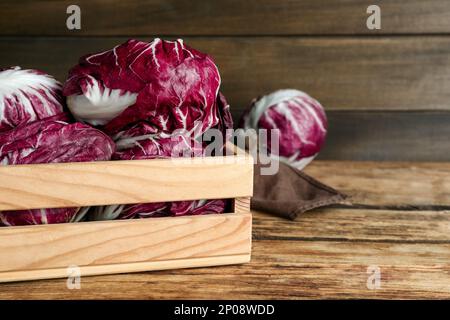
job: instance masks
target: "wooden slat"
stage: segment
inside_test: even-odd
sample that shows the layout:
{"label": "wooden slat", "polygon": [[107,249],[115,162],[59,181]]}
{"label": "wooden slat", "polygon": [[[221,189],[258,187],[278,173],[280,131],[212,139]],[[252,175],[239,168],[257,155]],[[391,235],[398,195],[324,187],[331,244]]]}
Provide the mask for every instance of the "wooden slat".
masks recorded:
{"label": "wooden slat", "polygon": [[322,161],[316,161],[306,168],[305,172],[339,190],[352,196],[353,203],[357,204],[384,207],[388,206],[404,208],[425,208],[450,205],[450,163],[418,163],[396,162],[385,163],[375,162]]}
{"label": "wooden slat", "polygon": [[36,209],[43,208],[76,207],[90,205],[120,204],[203,199],[229,198],[251,196],[253,191],[253,164],[252,159],[244,156],[189,158],[99,162],[81,163],[51,164],[7,166],[0,167],[0,210]]}
{"label": "wooden slat", "polygon": [[[280,35],[321,34],[424,33],[448,33],[450,29],[450,6],[447,0],[410,0],[406,3],[401,0],[372,1],[368,0],[301,0],[297,1],[253,0],[242,1],[238,0],[210,0],[206,3],[202,0],[130,0],[126,1],[114,0],[79,0],[75,2],[81,7],[82,17],[82,30],[71,33],[66,27],[66,9],[73,1],[28,0],[24,1],[3,0],[0,5],[2,16],[0,23],[1,35],[152,35],[156,34],[179,35]],[[367,6],[377,3],[382,9],[382,28],[379,32],[368,30],[366,26]]]}
{"label": "wooden slat", "polygon": [[67,278],[74,269],[82,276],[104,275],[115,274],[121,274],[148,271],[161,270],[170,270],[190,267],[206,267],[222,265],[235,265],[250,262],[250,254],[237,254],[235,255],[230,255],[209,257],[176,259],[160,261],[138,262],[114,264],[94,266],[85,266],[76,268],[72,265],[66,268],[44,269],[38,269],[22,271],[13,271],[5,273],[0,273],[0,282],[6,283],[7,282],[28,281],[39,280],[63,278]]}
{"label": "wooden slat", "polygon": [[67,277],[67,268],[72,265],[81,268],[81,275],[101,274],[194,267],[212,265],[241,263],[250,261],[251,241],[251,213],[193,216],[137,220],[92,222],[4,228],[0,228],[0,282],[61,277]]}
{"label": "wooden slat", "polygon": [[[223,82],[222,88],[234,110],[244,110],[254,97],[281,88],[297,88],[307,92],[323,103],[327,110],[337,109],[368,110],[450,110],[450,48],[450,38],[445,37],[329,38],[274,37],[262,38],[241,38],[228,37],[224,38],[196,38],[186,39],[187,44],[211,54],[219,65]],[[79,57],[84,54],[112,48],[116,44],[124,42],[126,38],[4,38],[0,44],[0,60],[3,65],[21,65],[28,68],[32,67],[44,70],[64,81],[71,66],[75,65]]]}
{"label": "wooden slat", "polygon": [[410,111],[400,112],[346,112],[332,111],[328,113],[329,123],[329,130],[326,143],[318,159],[339,160],[386,161],[450,161],[450,125],[450,112],[414,112]]}
{"label": "wooden slat", "polygon": [[254,233],[255,241],[267,239],[282,239],[311,241],[324,239],[329,240],[360,242],[375,242],[435,243],[450,243],[450,211],[402,211],[358,209],[334,209],[317,210],[300,215],[295,222],[284,220],[262,212],[254,212]]}
{"label": "wooden slat", "polygon": [[[450,245],[402,244],[335,242],[318,241],[312,242],[264,240],[266,241],[255,241],[253,247],[252,262],[241,266],[221,267],[167,271],[125,275],[81,278],[81,290],[67,290],[66,280],[57,280],[28,283],[14,283],[1,285],[0,298],[5,299],[37,298],[42,299],[62,298],[71,299],[91,299],[95,298],[114,299],[191,299],[267,299],[324,298],[439,298],[450,298],[448,275],[450,271]],[[381,289],[371,290],[367,288],[367,268],[373,265],[379,266],[381,273]]]}

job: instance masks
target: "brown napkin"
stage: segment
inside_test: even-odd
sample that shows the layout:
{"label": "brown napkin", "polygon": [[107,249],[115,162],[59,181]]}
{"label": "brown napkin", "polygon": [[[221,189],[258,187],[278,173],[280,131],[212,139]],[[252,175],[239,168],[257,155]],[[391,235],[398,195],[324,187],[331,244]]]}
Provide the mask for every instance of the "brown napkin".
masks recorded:
{"label": "brown napkin", "polygon": [[256,164],[254,170],[254,193],[250,208],[274,214],[281,217],[293,220],[300,214],[306,211],[321,207],[343,202],[347,196],[320,182],[300,171],[285,164],[280,162],[279,165],[279,171],[274,175],[261,175],[261,164]]}

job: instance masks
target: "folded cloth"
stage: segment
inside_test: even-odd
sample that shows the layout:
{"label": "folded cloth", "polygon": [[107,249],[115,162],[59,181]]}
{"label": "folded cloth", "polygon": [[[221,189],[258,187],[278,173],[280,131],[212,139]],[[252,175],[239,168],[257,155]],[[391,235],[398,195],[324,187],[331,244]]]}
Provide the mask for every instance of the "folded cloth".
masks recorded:
{"label": "folded cloth", "polygon": [[341,203],[347,198],[347,196],[305,174],[299,170],[280,162],[279,165],[279,171],[273,175],[261,175],[261,164],[255,164],[254,173],[254,193],[251,203],[251,209],[267,212],[285,218],[293,220],[301,213],[320,207]]}

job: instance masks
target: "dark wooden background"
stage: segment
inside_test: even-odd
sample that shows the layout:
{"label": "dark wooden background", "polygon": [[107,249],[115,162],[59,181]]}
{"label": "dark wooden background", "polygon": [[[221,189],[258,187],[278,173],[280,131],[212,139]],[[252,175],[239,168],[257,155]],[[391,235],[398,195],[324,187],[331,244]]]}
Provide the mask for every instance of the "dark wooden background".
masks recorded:
{"label": "dark wooden background", "polygon": [[[330,124],[328,141],[319,158],[326,159],[450,161],[450,0],[368,0],[128,0],[92,0],[72,1],[0,0],[0,62],[2,66],[18,65],[29,68],[39,68],[64,81],[68,70],[82,54],[108,49],[130,37],[149,40],[155,36],[166,38],[184,38],[187,44],[211,54],[219,65],[223,81],[223,90],[232,106],[236,120],[253,97],[281,88],[297,88],[307,92],[319,100],[326,107]],[[78,4],[82,11],[82,31],[69,31],[66,27],[66,8],[71,4]],[[382,9],[382,29],[374,32],[366,28],[367,7],[376,2]]]}

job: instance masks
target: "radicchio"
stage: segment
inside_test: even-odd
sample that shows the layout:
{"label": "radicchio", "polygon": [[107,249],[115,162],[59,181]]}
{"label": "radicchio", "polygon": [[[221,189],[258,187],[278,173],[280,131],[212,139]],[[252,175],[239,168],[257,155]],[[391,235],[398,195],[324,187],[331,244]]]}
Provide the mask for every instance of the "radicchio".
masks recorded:
{"label": "radicchio", "polygon": [[[78,65],[71,69],[68,79],[64,86],[63,93],[67,98],[68,106],[75,118],[98,127],[113,138],[118,148],[112,159],[127,160],[166,158],[183,155],[204,156],[205,144],[197,140],[208,130],[213,128],[221,130],[227,140],[227,130],[233,127],[232,119],[228,104],[223,95],[219,93],[221,79],[217,67],[209,56],[185,45],[182,40],[166,41],[157,38],[150,43],[134,40],[130,40],[107,51],[88,55],[81,58]],[[177,202],[97,207],[93,215],[94,219],[120,219],[142,217],[208,213],[219,213],[225,211],[225,200],[198,200]]]}
{"label": "radicchio", "polygon": [[[288,89],[274,92],[266,96],[253,100],[252,104],[241,119],[239,126],[244,129],[280,129],[280,135],[279,154],[274,156],[279,156],[279,159],[301,170],[311,162],[318,154],[325,141],[328,126],[325,111],[319,102],[305,93],[298,90]],[[267,144],[269,153],[271,151],[270,138]]]}
{"label": "radicchio", "polygon": [[48,224],[67,223],[78,222],[84,218],[90,207],[83,207],[81,208],[65,208],[43,209],[38,209],[15,211],[6,211],[0,212],[0,226],[12,226],[33,225]]}
{"label": "radicchio", "polygon": [[22,70],[19,66],[14,68],[4,69],[0,69],[0,132],[9,130],[19,125],[46,118],[63,112],[63,99],[61,89],[61,84],[52,77],[42,72],[35,70]]}
{"label": "radicchio", "polygon": [[[105,161],[110,159],[115,149],[113,141],[106,135],[100,131],[80,123],[70,124],[62,120],[65,116],[61,114],[56,116],[22,125],[6,132],[0,133],[0,165],[9,165],[73,162],[96,161]],[[70,222],[79,221],[86,213],[89,208],[63,208],[59,209],[39,209],[15,211],[0,211],[0,224],[9,226],[31,224],[44,224]]]}
{"label": "radicchio", "polygon": [[75,118],[95,126],[101,126],[104,131],[111,135],[130,128],[137,123],[144,120],[156,132],[170,133],[177,129],[191,130],[197,122],[201,123],[200,134],[215,126],[220,122],[215,102],[217,98],[221,80],[217,67],[209,56],[185,45],[182,40],[166,41],[156,38],[150,43],[134,40],[130,40],[107,51],[82,57],[78,65],[71,69],[68,79],[64,86],[63,92],[67,99],[68,106]]}
{"label": "radicchio", "polygon": [[168,202],[152,203],[128,205],[116,205],[95,207],[89,219],[96,220],[130,219],[137,218],[162,217],[190,215],[195,215],[217,213],[224,213],[227,203],[225,200],[198,200],[194,201],[188,201]]}
{"label": "radicchio", "polygon": [[[140,121],[127,130],[122,131],[113,136],[113,140],[115,141],[117,150],[113,157],[116,160],[131,160],[175,157],[186,156],[204,156],[206,143],[197,140],[199,133],[194,129],[189,131],[185,130],[177,130],[177,133],[158,132],[152,125],[145,121]],[[215,127],[210,127],[204,126],[208,129],[216,129],[220,131],[223,137],[223,145],[230,139],[230,132],[228,129],[233,129],[233,122],[229,106],[223,94],[219,93],[214,109],[217,110],[217,117],[219,120]]]}

